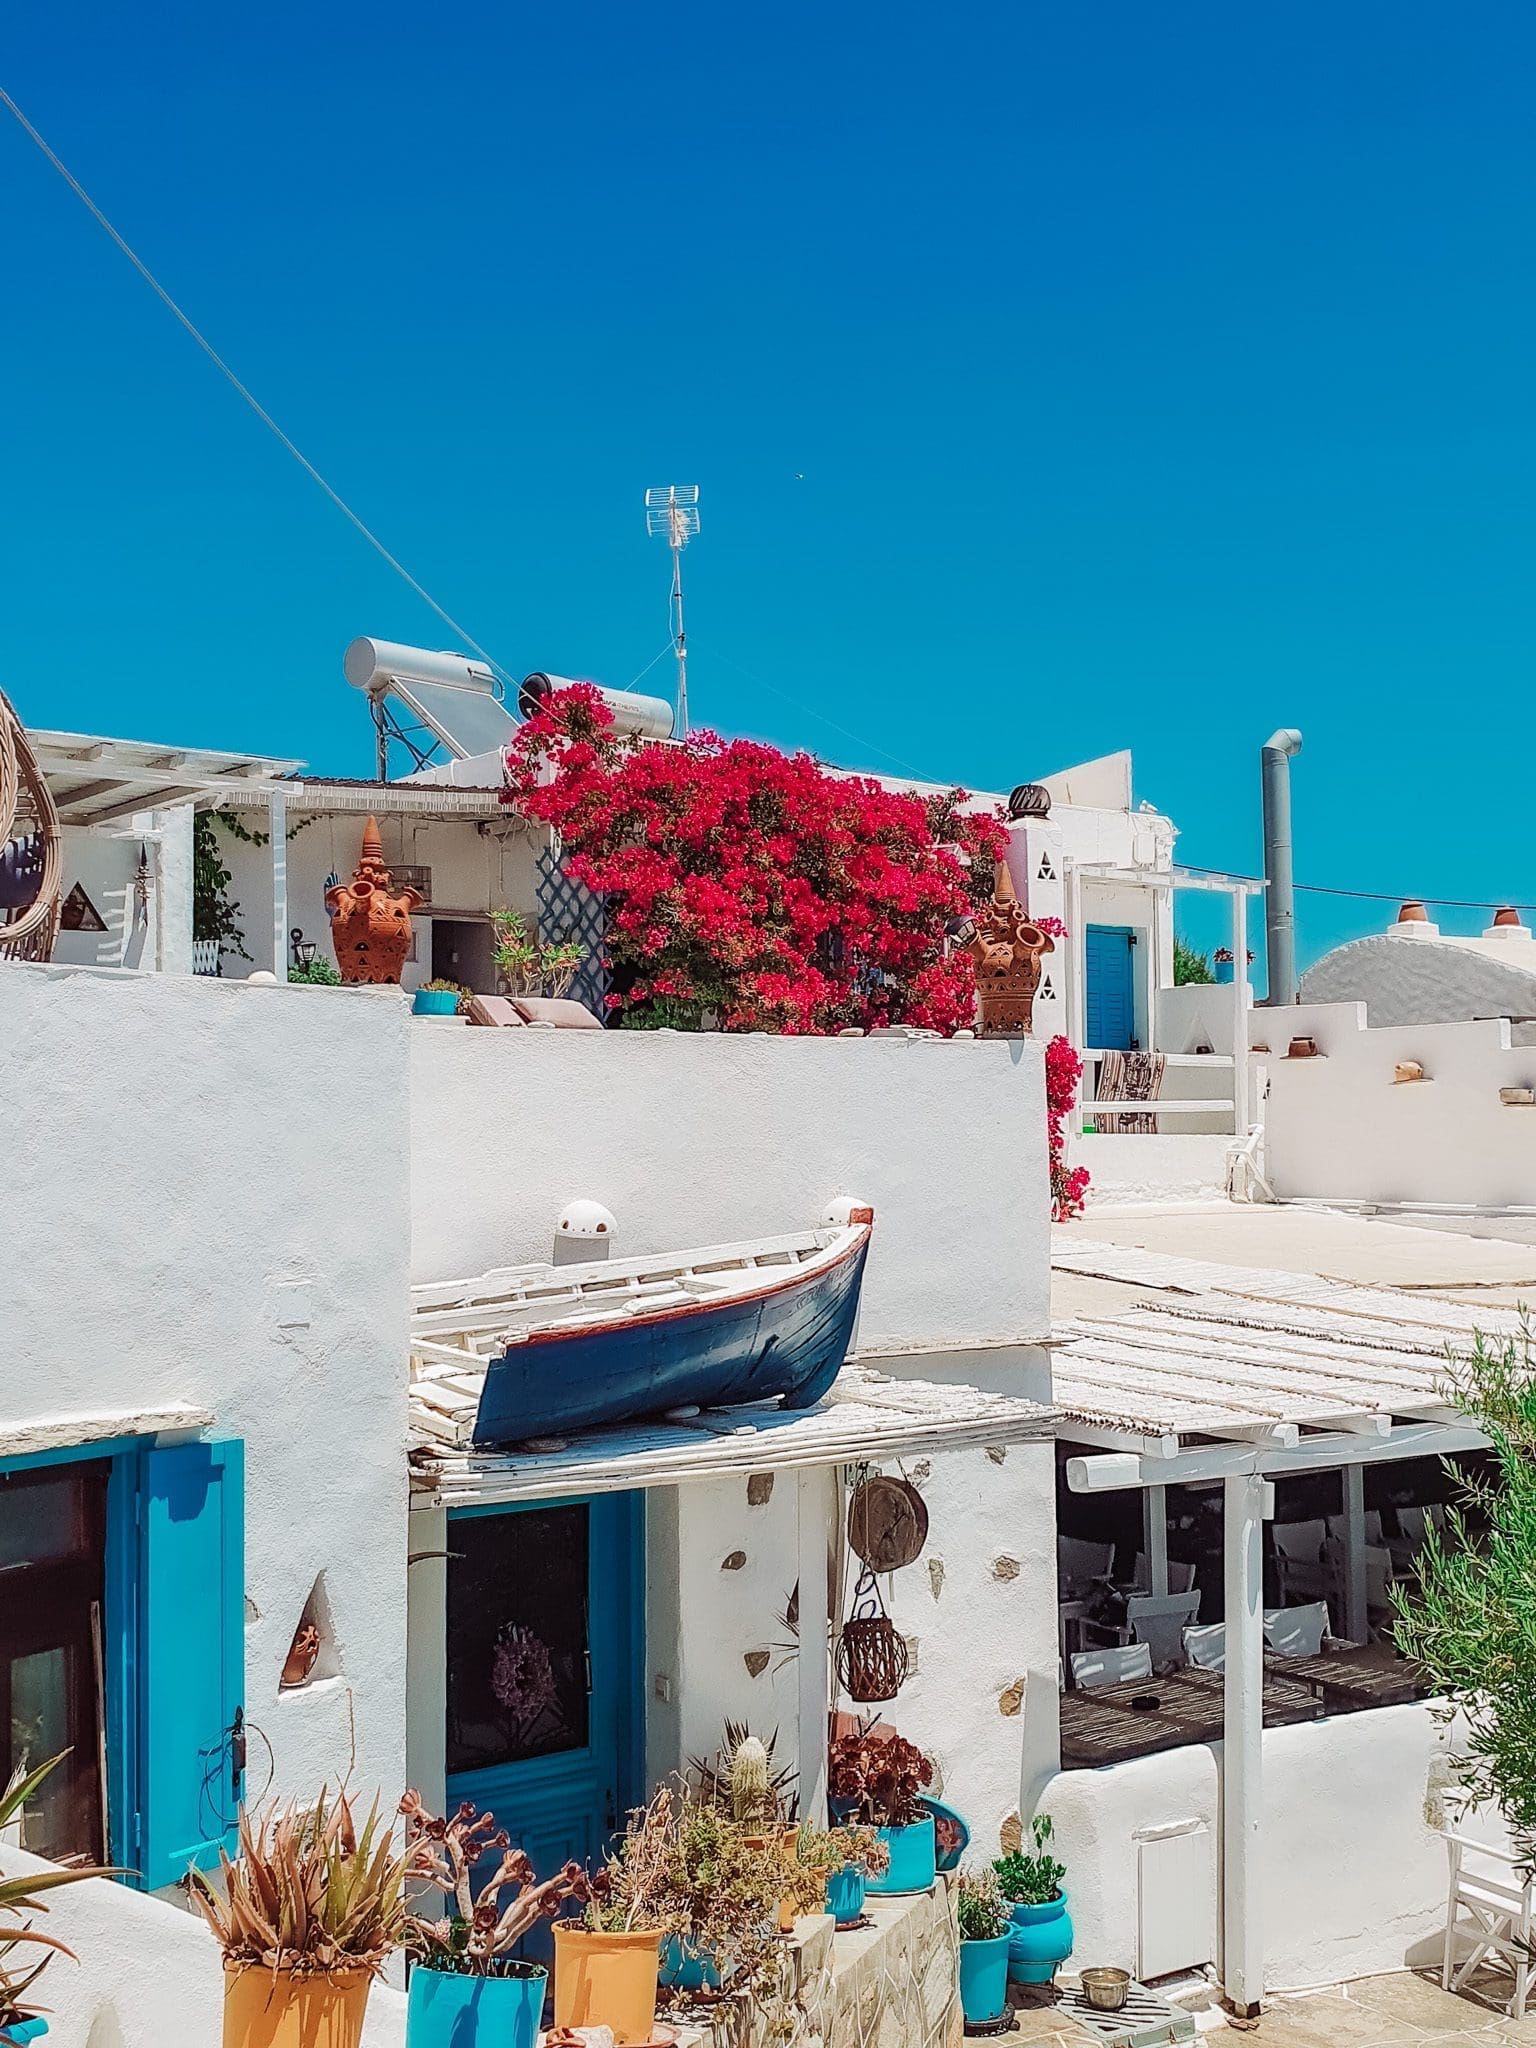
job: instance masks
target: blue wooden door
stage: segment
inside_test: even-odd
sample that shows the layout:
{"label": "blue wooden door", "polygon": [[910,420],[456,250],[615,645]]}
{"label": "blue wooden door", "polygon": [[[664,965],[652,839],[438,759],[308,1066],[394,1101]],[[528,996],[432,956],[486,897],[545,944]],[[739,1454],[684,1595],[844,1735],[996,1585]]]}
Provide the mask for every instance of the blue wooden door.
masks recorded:
{"label": "blue wooden door", "polygon": [[462,1510],[450,1514],[447,1577],[447,1791],[450,1810],[463,1799],[492,1811],[543,1878],[570,1858],[586,1864],[602,1858],[610,1835],[639,1796],[643,1718],[643,1494],[625,1493],[507,1508]]}
{"label": "blue wooden door", "polygon": [[1086,932],[1086,1037],[1090,1048],[1108,1050],[1130,1050],[1135,1048],[1135,989],[1134,960],[1135,934],[1131,927],[1088,925]]}

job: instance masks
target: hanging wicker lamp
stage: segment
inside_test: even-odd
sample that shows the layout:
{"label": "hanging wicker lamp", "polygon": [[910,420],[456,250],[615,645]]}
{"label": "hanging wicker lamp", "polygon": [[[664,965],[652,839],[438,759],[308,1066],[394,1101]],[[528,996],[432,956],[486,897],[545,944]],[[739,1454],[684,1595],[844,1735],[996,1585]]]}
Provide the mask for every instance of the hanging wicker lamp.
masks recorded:
{"label": "hanging wicker lamp", "polygon": [[26,888],[10,892],[21,899],[12,904],[0,895],[0,959],[49,961],[60,924],[62,851],[60,824],[54,803],[19,719],[8,699],[0,692],[0,867],[26,878]]}
{"label": "hanging wicker lamp", "polygon": [[843,1624],[837,1651],[837,1676],[842,1691],[857,1704],[883,1703],[895,1698],[908,1675],[910,1662],[906,1644],[888,1615],[881,1614],[873,1617],[850,1619]]}

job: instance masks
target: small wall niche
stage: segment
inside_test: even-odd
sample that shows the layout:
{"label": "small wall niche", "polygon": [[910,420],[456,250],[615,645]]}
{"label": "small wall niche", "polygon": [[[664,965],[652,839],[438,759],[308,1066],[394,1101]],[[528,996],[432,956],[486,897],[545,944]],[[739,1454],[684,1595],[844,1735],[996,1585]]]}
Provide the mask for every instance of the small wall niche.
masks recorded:
{"label": "small wall niche", "polygon": [[341,1675],[341,1665],[326,1586],[324,1570],[317,1575],[303,1609],[279,1678],[279,1691],[292,1692]]}

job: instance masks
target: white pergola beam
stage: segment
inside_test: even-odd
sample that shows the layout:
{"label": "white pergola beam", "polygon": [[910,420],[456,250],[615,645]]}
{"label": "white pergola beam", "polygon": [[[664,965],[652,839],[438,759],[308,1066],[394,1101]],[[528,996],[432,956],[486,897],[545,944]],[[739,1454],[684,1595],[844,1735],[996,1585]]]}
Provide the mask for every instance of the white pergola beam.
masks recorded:
{"label": "white pergola beam", "polygon": [[[1111,1452],[1067,1459],[1068,1486],[1073,1492],[1088,1493],[1185,1484],[1226,1478],[1247,1471],[1273,1478],[1314,1471],[1487,1449],[1487,1438],[1469,1424],[1408,1423],[1381,1435],[1342,1432],[1304,1437],[1297,1443],[1268,1448],[1232,1442],[1181,1450],[1175,1458],[1146,1456],[1117,1441]],[[1069,1421],[1060,1432],[1074,1441],[1088,1441],[1087,1434]]]}

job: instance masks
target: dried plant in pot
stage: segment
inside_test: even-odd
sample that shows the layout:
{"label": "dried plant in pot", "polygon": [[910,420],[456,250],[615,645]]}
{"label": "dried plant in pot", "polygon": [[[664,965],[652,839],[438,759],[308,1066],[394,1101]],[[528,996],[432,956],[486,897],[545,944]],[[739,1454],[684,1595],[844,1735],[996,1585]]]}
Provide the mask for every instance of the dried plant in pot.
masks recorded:
{"label": "dried plant in pot", "polygon": [[[30,1995],[55,1954],[73,1959],[73,1951],[56,1936],[36,1928],[32,1916],[48,1912],[41,1894],[96,1876],[116,1875],[114,1871],[85,1866],[0,1879],[0,2042],[24,2048],[47,2032],[47,2020]],[[30,1771],[18,1768],[0,1795],[0,1830],[18,1821],[27,1802],[63,1757],[56,1757]]]}
{"label": "dried plant in pot", "polygon": [[798,1914],[824,1910],[832,1914],[838,1926],[845,1929],[856,1924],[861,1918],[868,1878],[882,1876],[889,1869],[890,1853],[888,1844],[875,1828],[853,1823],[832,1826],[824,1830],[802,1822],[795,1838],[790,1888],[794,1909]]}
{"label": "dried plant in pot", "polygon": [[829,1757],[828,1797],[837,1818],[875,1828],[889,1850],[887,1870],[868,1881],[871,1892],[916,1892],[931,1887],[936,1875],[936,1836],[934,1816],[924,1803],[924,1792],[934,1778],[933,1764],[917,1747],[894,1733],[865,1732],[842,1735],[833,1742]]}
{"label": "dried plant in pot", "polygon": [[323,1788],[314,1803],[277,1802],[254,1814],[241,1809],[235,1858],[221,1852],[218,1884],[196,1869],[189,1873],[190,1894],[223,1949],[225,1976],[223,2048],[358,2048],[370,1984],[400,1943],[405,1925],[404,1883],[407,1858],[375,1802],[359,1831],[348,1794]]}
{"label": "dried plant in pot", "polygon": [[1010,1913],[995,1868],[985,1866],[978,1870],[962,1870],[954,1895],[960,1940],[959,1987],[964,2021],[968,2027],[992,2027],[1006,2015],[1011,1925]]}
{"label": "dried plant in pot", "polygon": [[[534,2048],[544,2005],[548,1971],[515,1955],[518,1943],[542,1920],[555,1918],[567,1901],[586,1902],[590,1896],[586,1872],[573,1861],[541,1884],[528,1857],[497,1824],[494,1815],[464,1801],[449,1819],[433,1816],[413,1790],[400,1803],[407,1825],[408,1879],[427,1881],[441,1893],[446,1910],[439,1918],[408,1914],[403,1939],[413,1961],[409,1990],[408,2028],[412,2048],[473,2048],[476,2041],[494,2041],[498,2048]],[[492,1855],[500,1859],[486,1878],[483,1864]]]}

